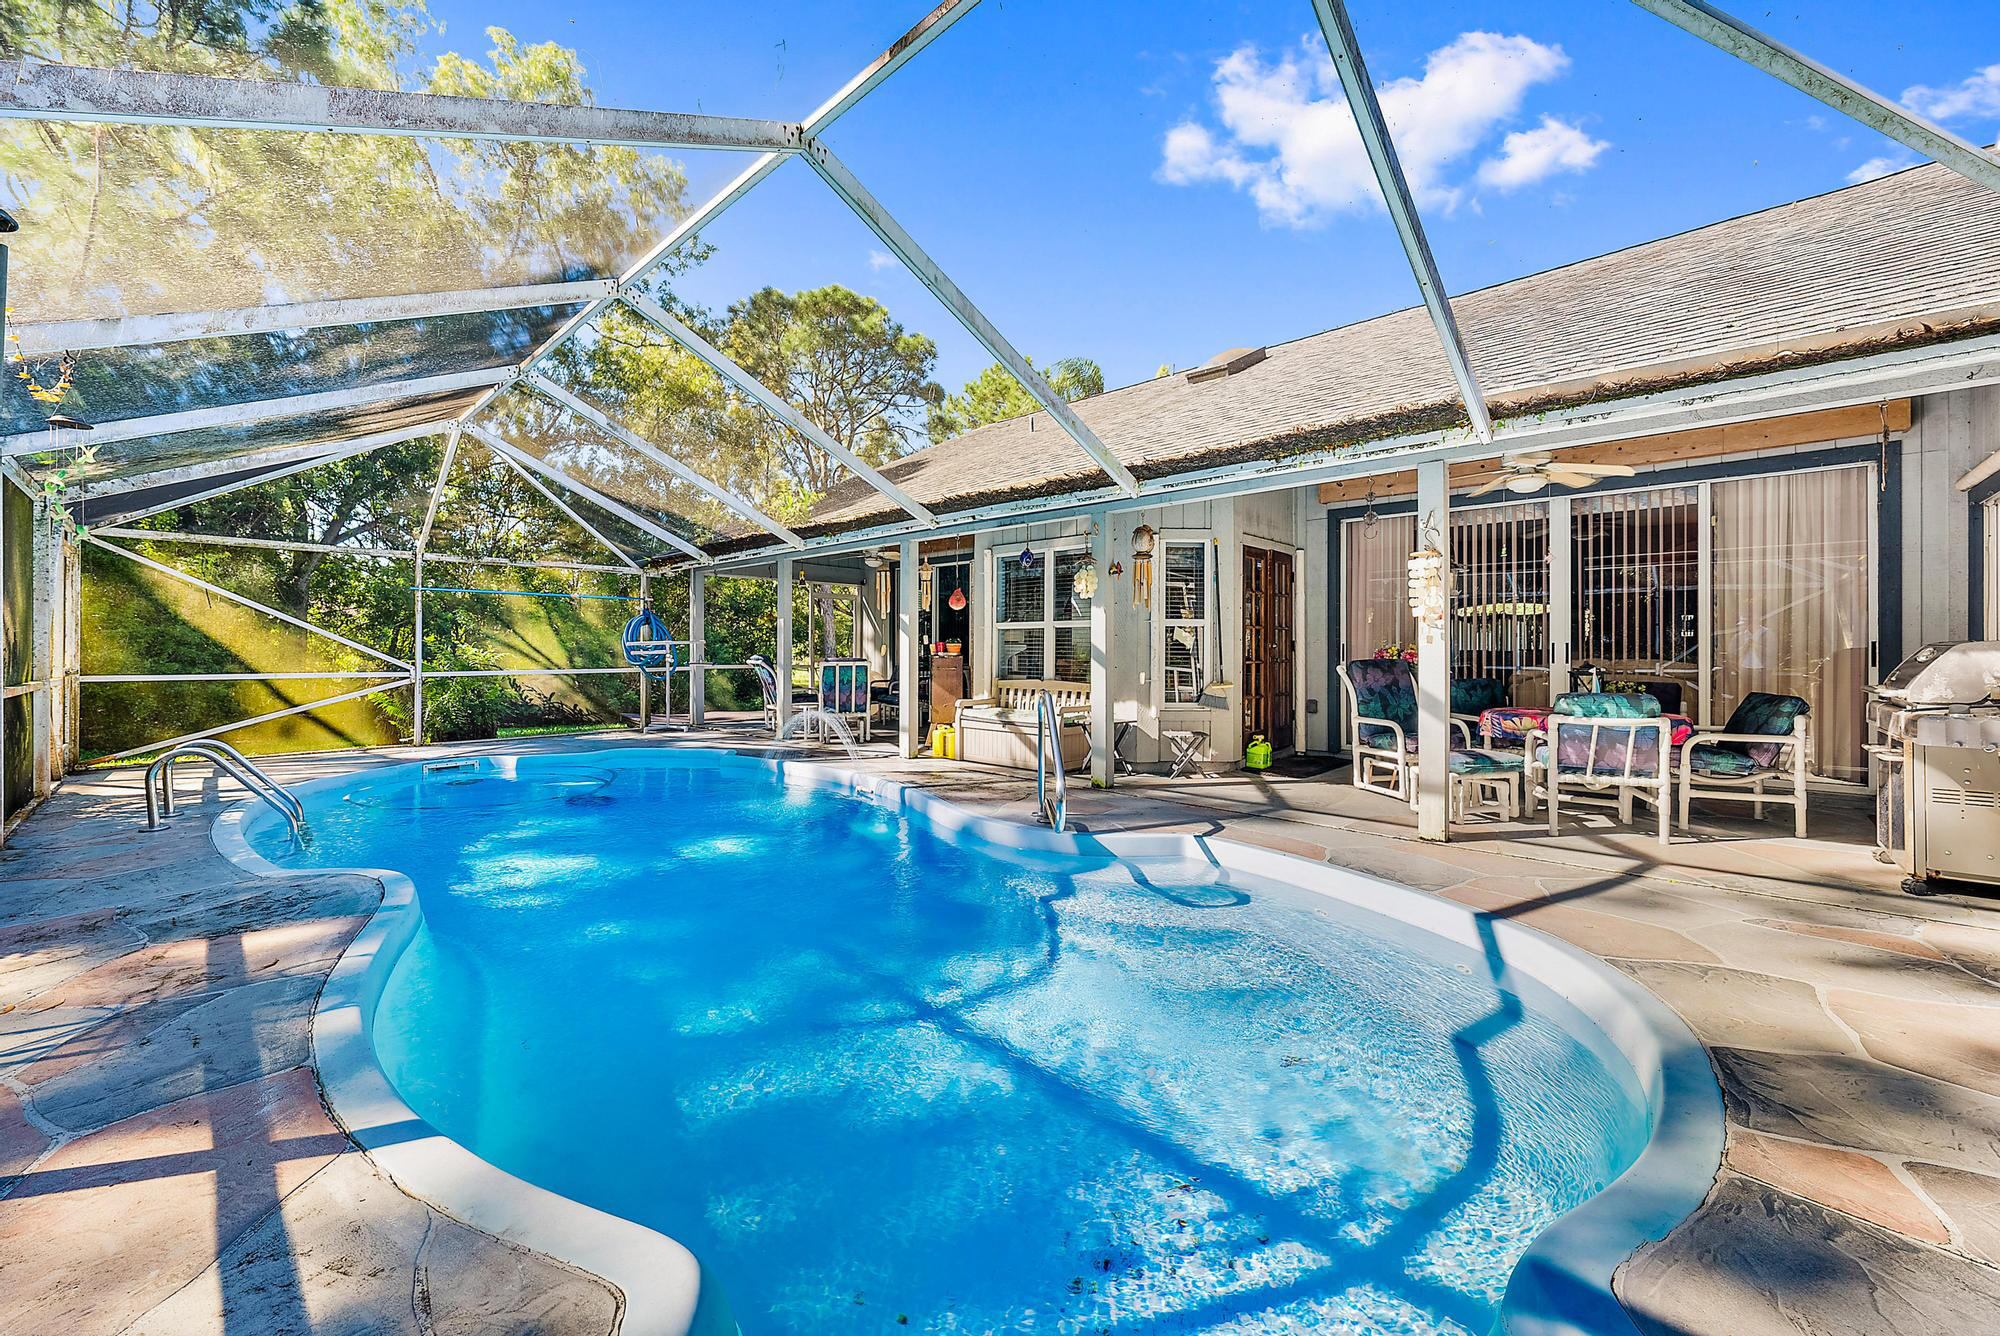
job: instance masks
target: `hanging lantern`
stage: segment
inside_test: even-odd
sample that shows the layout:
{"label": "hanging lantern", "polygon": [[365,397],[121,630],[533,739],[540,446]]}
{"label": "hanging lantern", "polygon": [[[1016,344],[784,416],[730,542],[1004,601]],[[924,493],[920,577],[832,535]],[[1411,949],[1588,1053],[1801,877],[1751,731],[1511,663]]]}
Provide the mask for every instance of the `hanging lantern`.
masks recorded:
{"label": "hanging lantern", "polygon": [[947,599],[947,605],[949,609],[956,612],[965,610],[968,604],[968,600],[964,588],[955,588]]}

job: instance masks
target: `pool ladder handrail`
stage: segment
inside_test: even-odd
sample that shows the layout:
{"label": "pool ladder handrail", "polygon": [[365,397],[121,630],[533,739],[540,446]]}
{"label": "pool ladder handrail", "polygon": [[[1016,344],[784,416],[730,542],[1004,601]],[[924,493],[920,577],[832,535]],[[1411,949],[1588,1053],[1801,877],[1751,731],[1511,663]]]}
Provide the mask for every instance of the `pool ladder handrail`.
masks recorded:
{"label": "pool ladder handrail", "polygon": [[[1038,693],[1036,700],[1037,730],[1037,801],[1042,817],[1058,833],[1066,829],[1066,778],[1063,767],[1061,741],[1061,716],[1051,692],[1045,689]],[[1053,736],[1054,779],[1052,799],[1048,780],[1050,743]]]}
{"label": "pool ladder handrail", "polygon": [[153,761],[146,772],[147,831],[160,829],[163,818],[174,814],[173,779],[173,762],[185,758],[205,759],[229,774],[253,794],[277,810],[284,819],[295,841],[302,835],[304,820],[303,806],[293,794],[230,745],[214,739],[199,739],[175,745]]}

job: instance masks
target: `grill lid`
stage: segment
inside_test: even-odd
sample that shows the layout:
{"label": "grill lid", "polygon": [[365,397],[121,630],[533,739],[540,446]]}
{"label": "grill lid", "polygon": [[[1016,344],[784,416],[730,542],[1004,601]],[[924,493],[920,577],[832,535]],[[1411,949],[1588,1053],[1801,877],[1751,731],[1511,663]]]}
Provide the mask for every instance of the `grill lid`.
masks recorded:
{"label": "grill lid", "polygon": [[1977,705],[2000,700],[2000,641],[1934,642],[1922,647],[1891,671],[1875,690],[1876,697],[1906,706]]}

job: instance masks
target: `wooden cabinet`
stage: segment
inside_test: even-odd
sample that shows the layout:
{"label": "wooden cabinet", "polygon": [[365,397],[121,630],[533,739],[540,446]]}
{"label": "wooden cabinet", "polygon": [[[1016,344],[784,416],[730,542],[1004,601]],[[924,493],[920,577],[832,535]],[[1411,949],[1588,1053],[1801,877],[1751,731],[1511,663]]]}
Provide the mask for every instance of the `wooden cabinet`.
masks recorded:
{"label": "wooden cabinet", "polygon": [[932,654],[929,659],[930,673],[929,718],[931,726],[954,724],[957,705],[966,695],[965,670],[965,657],[961,654]]}

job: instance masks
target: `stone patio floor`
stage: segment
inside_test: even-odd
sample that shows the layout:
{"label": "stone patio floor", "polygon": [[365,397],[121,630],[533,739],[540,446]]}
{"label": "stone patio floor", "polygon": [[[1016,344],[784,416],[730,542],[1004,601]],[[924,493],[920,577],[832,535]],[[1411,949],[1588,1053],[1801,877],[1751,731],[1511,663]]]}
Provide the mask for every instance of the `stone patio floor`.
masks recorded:
{"label": "stone patio floor", "polygon": [[[1893,872],[1871,861],[1854,805],[1815,807],[1815,840],[1788,839],[1788,816],[1707,818],[1669,849],[1591,816],[1554,840],[1534,824],[1472,826],[1447,846],[1415,842],[1402,805],[1327,780],[1234,776],[1205,780],[1124,779],[1111,793],[1070,788],[1072,823],[1091,829],[1177,830],[1229,837],[1375,874],[1550,933],[1606,959],[1664,998],[1709,1047],[1730,1121],[1725,1165],[1702,1209],[1620,1270],[1617,1290],[1648,1334],[1971,1333],[2000,1325],[2000,898],[1900,896]],[[77,775],[12,833],[0,859],[0,1330],[69,1333],[599,1333],[617,1330],[621,1299],[608,1284],[480,1233],[403,1194],[337,1131],[321,1102],[311,1063],[308,1020],[324,976],[380,898],[373,880],[340,874],[266,880],[237,871],[209,843],[210,818],[241,791],[209,781],[165,832],[146,834],[136,770]],[[874,754],[865,766],[984,810],[1026,821],[1034,811],[1031,777]],[[409,748],[272,762],[283,781],[412,759]],[[649,744],[626,734],[431,749],[421,754]]]}

